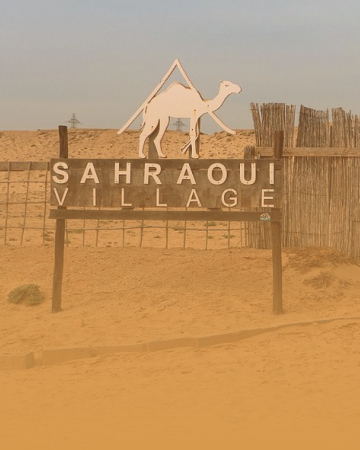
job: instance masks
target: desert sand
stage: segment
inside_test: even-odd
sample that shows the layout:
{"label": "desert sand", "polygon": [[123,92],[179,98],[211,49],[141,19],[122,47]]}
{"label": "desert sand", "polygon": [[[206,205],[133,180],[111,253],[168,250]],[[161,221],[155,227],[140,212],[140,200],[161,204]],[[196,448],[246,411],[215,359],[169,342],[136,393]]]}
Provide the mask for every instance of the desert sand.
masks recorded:
{"label": "desert sand", "polygon": [[[66,248],[63,290],[63,311],[51,314],[51,299],[54,252],[53,242],[32,241],[22,246],[15,244],[0,247],[0,354],[35,352],[35,366],[29,369],[0,370],[0,442],[3,449],[327,449],[358,449],[360,444],[360,398],[359,381],[360,359],[360,267],[334,250],[325,248],[283,249],[283,315],[272,315],[272,273],[271,250],[239,248],[204,250],[202,245],[191,248],[88,247],[70,246]],[[118,136],[115,130],[79,130],[69,130],[69,157],[95,157],[103,158],[136,157],[138,132],[130,131]],[[58,155],[57,130],[34,131],[5,131],[0,134],[1,161],[45,161]],[[43,349],[106,346],[159,342],[179,338],[196,339],[209,345],[140,352],[117,352],[53,364],[42,364]],[[239,130],[236,136],[219,133],[201,136],[201,157],[241,157],[245,145],[254,145],[254,130]],[[14,305],[7,301],[8,293],[18,285],[38,283],[46,299],[38,306]],[[170,131],[165,136],[163,148],[169,157],[182,157],[179,148],[188,140],[185,133]],[[216,336],[261,328],[264,332],[232,342],[218,343]]]}

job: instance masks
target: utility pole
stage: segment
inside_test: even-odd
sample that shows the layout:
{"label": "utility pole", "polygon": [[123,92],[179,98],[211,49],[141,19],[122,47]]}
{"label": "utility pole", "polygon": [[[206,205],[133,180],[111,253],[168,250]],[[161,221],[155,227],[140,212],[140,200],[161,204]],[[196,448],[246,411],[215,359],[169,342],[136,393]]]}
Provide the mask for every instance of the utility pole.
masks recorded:
{"label": "utility pole", "polygon": [[75,113],[73,113],[71,119],[66,122],[71,124],[71,127],[69,128],[77,128],[77,124],[81,124],[81,123],[76,117]]}
{"label": "utility pole", "polygon": [[186,125],[181,121],[181,119],[179,118],[172,124],[176,126],[176,131],[181,131],[181,128]]}

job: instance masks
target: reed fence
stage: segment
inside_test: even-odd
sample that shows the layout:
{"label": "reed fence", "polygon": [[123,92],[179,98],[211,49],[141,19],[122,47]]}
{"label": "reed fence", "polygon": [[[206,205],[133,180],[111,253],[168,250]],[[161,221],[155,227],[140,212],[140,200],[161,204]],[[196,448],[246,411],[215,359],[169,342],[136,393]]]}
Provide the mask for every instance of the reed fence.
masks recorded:
{"label": "reed fence", "polygon": [[284,170],[283,237],[283,245],[288,247],[323,246],[332,247],[360,262],[360,157],[293,157],[284,159],[285,166]]}
{"label": "reed fence", "polygon": [[297,147],[330,147],[330,127],[329,114],[328,110],[324,111],[318,111],[301,105],[300,109],[298,129],[296,144]]}
{"label": "reed fence", "polygon": [[256,146],[261,147],[273,147],[274,143],[274,132],[280,130],[284,131],[284,147],[292,147],[294,138],[295,126],[295,115],[296,107],[293,105],[286,105],[283,103],[269,103],[260,105],[257,103],[252,103],[250,104],[254,126]]}
{"label": "reed fence", "polygon": [[[307,156],[298,156],[284,157],[282,243],[283,247],[331,247],[352,258],[360,264],[360,149],[357,149],[359,156],[355,157]],[[249,241],[254,248],[271,248],[271,231],[268,223],[254,223],[249,225],[253,238]]]}
{"label": "reed fence", "polygon": [[[283,245],[300,247],[313,246],[328,246],[336,249],[360,262],[360,118],[350,112],[346,113],[342,108],[333,108],[330,115],[329,110],[319,111],[301,105],[297,130],[295,126],[295,107],[282,104],[251,104],[251,108],[254,125],[257,149],[250,147],[246,148],[244,153],[246,157],[268,157],[272,152],[274,134],[276,130],[283,130],[285,134],[283,204]],[[250,241],[252,245],[261,248],[268,248],[271,244],[271,233],[267,223],[250,224],[250,228],[256,238]],[[296,148],[293,148],[293,138],[296,134]]]}
{"label": "reed fence", "polygon": [[331,147],[341,147],[356,148],[360,147],[360,125],[359,116],[351,114],[351,112],[346,113],[342,108],[333,108],[332,111],[331,138]]}
{"label": "reed fence", "polygon": [[296,107],[293,105],[286,105],[283,103],[265,103],[261,105],[255,103],[251,103],[251,109],[254,126],[256,145],[258,147],[272,147],[274,144],[274,132],[278,130],[284,131],[284,148],[293,148],[295,136],[296,136],[296,147],[303,148],[320,147],[324,147],[332,148],[336,147],[351,148],[356,148],[360,147],[360,121],[359,116],[350,112],[346,112],[341,108],[332,108],[331,113],[327,110],[317,110],[301,105],[300,108],[297,127],[295,122],[296,112]]}

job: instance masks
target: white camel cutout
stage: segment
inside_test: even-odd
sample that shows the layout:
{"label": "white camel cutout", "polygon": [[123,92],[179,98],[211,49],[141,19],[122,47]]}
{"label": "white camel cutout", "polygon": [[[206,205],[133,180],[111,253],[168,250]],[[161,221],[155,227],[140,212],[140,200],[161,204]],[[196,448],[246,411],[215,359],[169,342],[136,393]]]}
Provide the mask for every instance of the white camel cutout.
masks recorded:
{"label": "white camel cutout", "polygon": [[[192,149],[191,154],[194,159],[199,157],[196,150],[196,141],[200,133],[199,126],[199,118],[207,112],[214,119],[223,130],[231,134],[236,134],[236,132],[225,125],[214,113],[223,103],[229,94],[241,92],[241,88],[233,83],[226,81],[220,82],[220,87],[218,95],[212,100],[204,100],[195,88],[186,73],[178,59],[176,59],[164,77],[147,99],[138,109],[118,132],[120,134],[127,129],[132,122],[143,112],[142,132],[140,137],[139,150],[139,157],[146,158],[143,149],[146,139],[159,125],[157,135],[154,139],[155,146],[160,157],[166,157],[162,151],[161,146],[161,140],[169,123],[170,117],[183,118],[190,118],[190,141],[181,149],[185,153],[190,146]],[[183,84],[176,82],[169,86],[169,88],[159,95],[157,93],[165,83],[177,66],[189,87],[185,87]]]}
{"label": "white camel cutout", "polygon": [[154,131],[158,126],[158,131],[154,140],[154,144],[159,156],[163,158],[167,156],[161,150],[161,141],[169,123],[171,117],[186,118],[190,118],[190,141],[181,149],[184,153],[191,145],[191,154],[192,158],[199,158],[196,149],[196,141],[199,135],[199,131],[198,120],[206,113],[212,113],[221,107],[227,97],[233,93],[240,93],[241,89],[239,86],[227,81],[221,81],[218,95],[213,100],[204,100],[196,90],[189,88],[178,82],[171,84],[168,89],[153,98],[145,107],[142,128],[139,143],[139,157],[144,158],[146,157],[143,150],[145,141]]}

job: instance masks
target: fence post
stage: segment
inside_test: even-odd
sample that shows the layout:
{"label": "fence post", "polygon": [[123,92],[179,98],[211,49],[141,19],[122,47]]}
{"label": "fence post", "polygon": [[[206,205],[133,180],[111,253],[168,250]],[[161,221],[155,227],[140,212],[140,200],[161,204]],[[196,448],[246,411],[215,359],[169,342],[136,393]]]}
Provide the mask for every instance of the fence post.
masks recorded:
{"label": "fence post", "polygon": [[[53,279],[52,304],[52,313],[56,313],[61,311],[62,289],[63,270],[64,260],[65,227],[66,226],[65,219],[56,219],[55,238],[55,257]],[[59,126],[60,149],[59,156],[61,158],[68,158],[68,141],[67,126]],[[67,209],[63,206],[58,206],[58,209]]]}
{"label": "fence post", "polygon": [[[271,222],[272,246],[273,275],[273,313],[279,315],[277,314],[282,314],[283,310],[282,305],[282,267],[281,244],[281,221],[277,222]],[[284,140],[284,131],[275,131],[274,152],[274,159],[281,159],[282,157]]]}

